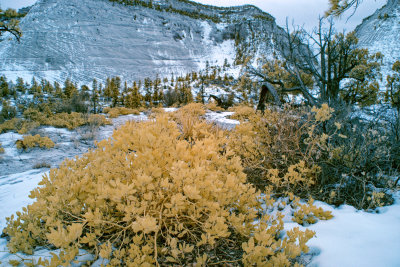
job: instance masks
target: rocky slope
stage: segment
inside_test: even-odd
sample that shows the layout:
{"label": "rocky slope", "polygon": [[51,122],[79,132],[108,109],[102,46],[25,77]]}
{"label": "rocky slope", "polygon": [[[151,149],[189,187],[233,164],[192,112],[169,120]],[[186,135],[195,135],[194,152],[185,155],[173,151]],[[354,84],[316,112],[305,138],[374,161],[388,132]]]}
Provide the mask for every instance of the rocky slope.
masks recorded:
{"label": "rocky slope", "polygon": [[272,37],[283,33],[283,29],[277,26],[273,17],[252,6],[244,6],[232,8],[220,8],[202,5],[185,0],[154,0],[150,2],[138,2],[143,4],[130,6],[107,0],[39,0],[21,22],[23,37],[20,44],[13,40],[6,40],[0,43],[0,73],[12,78],[20,76],[28,79],[33,75],[51,80],[63,81],[67,77],[80,82],[90,82],[94,77],[103,80],[108,76],[118,76],[129,81],[153,76],[157,74],[184,73],[204,67],[207,60],[213,65],[217,64],[222,65],[225,59],[232,64],[239,50],[254,54],[270,54],[274,51]]}
{"label": "rocky slope", "polygon": [[356,33],[359,40],[359,46],[368,48],[372,52],[380,52],[384,54],[384,66],[382,68],[384,75],[390,71],[391,67],[396,60],[400,60],[400,0],[388,0],[387,4],[380,9],[377,10],[374,14],[369,17],[364,19],[362,23],[356,28]]}

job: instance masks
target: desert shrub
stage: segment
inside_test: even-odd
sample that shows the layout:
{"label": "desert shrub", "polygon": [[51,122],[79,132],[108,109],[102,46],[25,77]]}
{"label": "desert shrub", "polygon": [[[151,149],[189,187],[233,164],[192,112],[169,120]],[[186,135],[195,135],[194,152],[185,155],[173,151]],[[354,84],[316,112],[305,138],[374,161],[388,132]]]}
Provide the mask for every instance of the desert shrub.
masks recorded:
{"label": "desert shrub", "polygon": [[29,108],[25,110],[23,114],[24,118],[30,121],[35,121],[42,125],[45,124],[49,115],[41,112],[37,109],[31,108]]}
{"label": "desert shrub", "polygon": [[320,108],[314,108],[308,111],[290,108],[286,107],[283,111],[266,110],[263,114],[248,108],[239,108],[232,117],[242,121],[230,134],[230,147],[236,154],[241,156],[243,165],[249,181],[261,189],[272,185],[276,196],[282,196],[290,192],[305,198],[312,196],[317,199],[336,205],[347,203],[359,209],[365,209],[377,207],[374,203],[372,194],[377,191],[384,193],[385,197],[381,198],[380,203],[391,204],[392,198],[382,189],[388,187],[383,174],[391,174],[390,144],[386,140],[384,129],[367,124],[357,123],[352,119],[342,117],[340,122],[336,119],[341,116],[335,116],[334,110],[324,103]]}
{"label": "desert shrub", "polygon": [[238,109],[237,113],[233,117],[241,121],[230,134],[230,146],[237,155],[240,155],[243,165],[248,176],[249,181],[261,189],[267,186],[273,186],[276,193],[280,193],[285,194],[288,189],[297,194],[305,194],[304,190],[309,189],[315,182],[318,170],[314,166],[310,151],[303,151],[304,137],[307,133],[306,128],[300,126],[302,114],[297,114],[292,110],[287,110],[282,112],[267,110],[263,113],[258,112],[253,109],[243,107]]}
{"label": "desert shrub", "polygon": [[180,108],[176,113],[178,116],[183,115],[187,115],[195,117],[199,117],[204,115],[206,113],[204,105],[200,103],[190,103]]}
{"label": "desert shrub", "polygon": [[90,114],[88,117],[87,121],[88,125],[95,127],[98,127],[106,125],[110,125],[111,123],[105,116],[98,114]]}
{"label": "desert shrub", "polygon": [[58,113],[54,114],[50,112],[51,113],[44,113],[32,108],[28,108],[23,114],[26,120],[30,122],[35,122],[41,125],[46,125],[53,126],[59,128],[67,128],[71,130],[81,126],[94,123],[98,124],[98,126],[107,124],[111,123],[102,115],[94,114],[89,115],[75,112],[69,113]]}
{"label": "desert shrub", "polygon": [[62,101],[57,102],[54,107],[54,111],[57,113],[70,113],[74,112],[83,113],[87,113],[89,109],[89,106],[82,95],[78,95],[76,94],[70,98],[62,99]]}
{"label": "desert shrub", "polygon": [[32,191],[30,196],[35,202],[8,219],[4,233],[10,237],[8,247],[11,252],[32,253],[36,246],[44,246],[61,249],[60,255],[54,253],[50,261],[41,259],[40,264],[54,266],[71,264],[81,248],[94,255],[94,261],[99,257],[109,260],[108,266],[138,266],[163,265],[186,266],[195,264],[199,266],[228,264],[254,266],[252,265],[292,266],[300,254],[309,250],[305,243],[315,234],[308,230],[303,232],[295,228],[284,233],[283,216],[278,213],[274,215],[266,213],[261,204],[273,205],[273,201],[268,194],[260,195],[252,185],[247,183],[240,160],[226,145],[226,139],[222,132],[198,126],[196,121],[190,141],[183,138],[177,123],[164,114],[151,121],[141,122],[129,122],[114,133],[112,138],[100,142],[97,149],[73,160],[67,160],[57,169],[52,169],[49,175],[44,176],[39,188]]}
{"label": "desert shrub", "polygon": [[47,120],[43,123],[41,124],[53,126],[59,128],[67,128],[71,130],[81,126],[87,124],[87,120],[82,113],[79,113],[74,112],[70,113],[58,113],[51,116],[47,118]]}
{"label": "desert shrub", "polygon": [[221,111],[225,111],[225,109],[219,106],[214,102],[216,101],[210,101],[206,106],[207,109],[213,111],[217,112]]}
{"label": "desert shrub", "polygon": [[10,120],[8,120],[0,124],[0,133],[3,133],[8,131],[17,130],[16,128],[16,124],[20,121],[20,119],[14,118]]}
{"label": "desert shrub", "polygon": [[51,168],[51,165],[49,163],[45,162],[38,162],[34,164],[32,168],[35,169],[47,168]]}
{"label": "desert shrub", "polygon": [[320,189],[322,197],[321,199],[333,204],[338,205],[344,203],[350,204],[360,209],[368,209],[378,207],[374,201],[373,195],[376,190],[381,191],[385,195],[380,202],[386,205],[393,203],[393,198],[389,195],[387,191],[390,181],[387,177],[395,175],[396,171],[395,166],[396,159],[392,153],[393,144],[388,137],[388,133],[385,128],[372,122],[368,122],[357,119],[345,121],[337,125],[341,128],[341,133],[335,141],[335,144],[329,149],[329,153],[325,159],[319,163],[322,169],[321,181],[325,186]]}
{"label": "desert shrub", "polygon": [[31,135],[27,135],[23,137],[23,140],[17,140],[16,143],[17,148],[19,149],[28,150],[26,149],[37,147],[49,149],[53,148],[55,145],[53,141],[49,138],[47,137],[43,137],[38,134],[37,134],[33,136]]}
{"label": "desert shrub", "polygon": [[289,200],[290,204],[294,210],[292,221],[296,222],[301,225],[311,224],[315,224],[318,220],[329,220],[333,217],[330,211],[325,211],[320,207],[314,206],[314,201],[311,197],[307,203],[300,203],[300,199],[292,194],[289,194]]}
{"label": "desert shrub", "polygon": [[254,109],[254,108],[249,106],[243,105],[240,105],[236,106],[229,108],[229,112],[230,111],[235,113],[229,118],[241,121],[246,121],[244,120],[252,119],[255,115],[257,118],[257,114]]}
{"label": "desert shrub", "polygon": [[140,111],[136,109],[134,109],[123,107],[116,107],[112,108],[104,108],[103,112],[108,114],[110,118],[115,118],[122,115],[127,115],[131,114],[138,115],[140,114]]}
{"label": "desert shrub", "polygon": [[159,115],[165,113],[165,112],[164,108],[160,107],[155,107],[151,108],[150,112],[149,116],[150,114],[150,118],[154,118]]}
{"label": "desert shrub", "polygon": [[40,126],[40,124],[36,122],[32,122],[21,119],[15,118],[13,118],[13,119],[5,121],[4,123],[0,124],[0,133],[6,132],[9,131],[16,131],[20,134],[25,134],[29,131]]}
{"label": "desert shrub", "polygon": [[186,140],[190,141],[196,133],[202,132],[201,127],[206,131],[211,131],[215,130],[211,125],[202,121],[202,117],[205,113],[205,109],[203,104],[197,103],[190,103],[180,108],[176,111],[172,113],[172,117],[177,124],[181,132],[182,133],[180,137]]}
{"label": "desert shrub", "polygon": [[4,154],[5,152],[4,147],[3,149],[1,142],[0,145],[0,154]]}
{"label": "desert shrub", "polygon": [[[77,131],[80,137],[80,140],[94,140],[96,137],[98,133],[99,127],[103,125],[111,124],[111,123],[105,116],[98,114],[90,114],[87,119],[87,124],[84,126],[77,129]],[[77,141],[79,140],[75,140],[73,141]]]}
{"label": "desert shrub", "polygon": [[177,90],[172,90],[171,88],[167,90],[168,91],[164,93],[164,97],[163,102],[167,107],[177,106],[179,101],[179,92],[178,94]]}

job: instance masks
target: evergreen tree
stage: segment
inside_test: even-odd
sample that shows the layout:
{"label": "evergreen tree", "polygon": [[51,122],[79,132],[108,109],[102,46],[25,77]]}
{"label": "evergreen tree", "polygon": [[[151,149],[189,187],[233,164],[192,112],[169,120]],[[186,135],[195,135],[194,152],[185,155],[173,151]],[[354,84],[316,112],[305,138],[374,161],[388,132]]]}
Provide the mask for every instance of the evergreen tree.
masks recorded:
{"label": "evergreen tree", "polygon": [[399,116],[400,114],[400,61],[398,60],[392,65],[393,74],[387,76],[387,89],[385,93],[385,99],[392,107],[396,109],[396,110]]}
{"label": "evergreen tree", "polygon": [[2,33],[8,32],[10,33],[19,41],[22,35],[21,29],[19,27],[19,20],[23,15],[20,14],[13,9],[9,9],[5,10],[5,11],[0,8],[0,37],[4,34]]}
{"label": "evergreen tree", "polygon": [[10,94],[9,85],[5,76],[1,76],[0,79],[0,96],[2,96],[4,98],[8,96]]}
{"label": "evergreen tree", "polygon": [[126,106],[126,100],[129,90],[126,80],[124,83],[124,89],[122,90],[121,99],[121,104],[124,106]]}
{"label": "evergreen tree", "polygon": [[73,96],[77,94],[77,90],[76,85],[74,85],[72,81],[68,78],[67,78],[64,83],[64,86],[63,91],[64,95],[68,98],[72,98]]}
{"label": "evergreen tree", "polygon": [[153,103],[155,106],[159,106],[162,102],[164,96],[163,95],[163,91],[161,87],[161,80],[157,75],[156,79],[155,79],[153,87],[154,87],[153,92]]}
{"label": "evergreen tree", "polygon": [[150,78],[145,78],[144,83],[145,96],[144,98],[147,103],[151,108],[152,105],[152,94],[153,96],[152,87],[152,82]]}
{"label": "evergreen tree", "polygon": [[21,94],[25,94],[26,90],[26,88],[23,78],[19,77],[17,79],[17,83],[15,87],[15,88],[17,91],[23,93]]}
{"label": "evergreen tree", "polygon": [[93,108],[93,113],[97,114],[97,110],[99,99],[98,83],[96,79],[94,79],[92,83],[91,104],[92,102]]}
{"label": "evergreen tree", "polygon": [[58,82],[54,82],[54,96],[58,98],[62,98],[63,96],[63,92],[61,87],[59,83]]}
{"label": "evergreen tree", "polygon": [[118,77],[113,78],[111,81],[112,100],[112,106],[115,107],[116,107],[119,101],[120,97],[121,83],[121,81],[120,77],[116,76]]}
{"label": "evergreen tree", "polygon": [[109,78],[107,78],[103,93],[104,98],[108,101],[106,102],[110,101],[110,100],[112,96],[112,80]]}
{"label": "evergreen tree", "polygon": [[138,108],[142,106],[143,105],[142,102],[143,98],[141,94],[140,93],[139,88],[136,83],[137,82],[134,82],[133,87],[132,96],[131,107],[134,108]]}
{"label": "evergreen tree", "polygon": [[79,94],[81,99],[85,101],[89,100],[90,96],[89,90],[90,91],[89,87],[86,85],[82,85],[80,91],[80,93]]}
{"label": "evergreen tree", "polygon": [[128,88],[128,93],[126,99],[126,106],[129,108],[138,108],[142,106],[143,105],[142,102],[143,98],[139,91],[139,89],[136,82],[134,82],[132,88]]}
{"label": "evergreen tree", "polygon": [[328,16],[332,15],[337,17],[341,16],[344,12],[352,8],[353,6],[356,10],[360,4],[362,0],[329,0],[329,10],[325,12],[326,14],[324,15]]}

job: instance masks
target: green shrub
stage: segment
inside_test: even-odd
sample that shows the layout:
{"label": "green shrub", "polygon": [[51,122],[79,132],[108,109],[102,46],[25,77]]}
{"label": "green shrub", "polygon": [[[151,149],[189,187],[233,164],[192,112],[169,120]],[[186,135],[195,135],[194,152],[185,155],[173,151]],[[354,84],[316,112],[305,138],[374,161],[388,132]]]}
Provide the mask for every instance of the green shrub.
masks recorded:
{"label": "green shrub", "polygon": [[41,264],[48,266],[69,265],[77,255],[79,249],[84,249],[95,256],[94,260],[101,257],[109,260],[108,266],[139,266],[162,265],[187,266],[195,264],[201,266],[228,264],[251,266],[255,265],[292,266],[300,254],[309,251],[305,243],[315,234],[308,230],[302,232],[297,228],[283,233],[283,216],[267,214],[261,206],[263,200],[270,207],[274,202],[269,195],[260,195],[253,186],[247,183],[240,160],[227,148],[225,135],[211,126],[207,128],[202,127],[203,122],[194,122],[193,133],[189,141],[183,138],[178,124],[165,114],[145,123],[129,122],[114,133],[112,138],[100,142],[97,149],[89,152],[80,158],[65,161],[58,169],[52,169],[49,175],[44,176],[39,188],[32,191],[30,197],[36,201],[7,220],[7,226],[3,232],[11,238],[7,246],[13,254],[19,251],[31,254],[37,245],[62,249],[59,255],[53,254],[51,260],[41,260]]}

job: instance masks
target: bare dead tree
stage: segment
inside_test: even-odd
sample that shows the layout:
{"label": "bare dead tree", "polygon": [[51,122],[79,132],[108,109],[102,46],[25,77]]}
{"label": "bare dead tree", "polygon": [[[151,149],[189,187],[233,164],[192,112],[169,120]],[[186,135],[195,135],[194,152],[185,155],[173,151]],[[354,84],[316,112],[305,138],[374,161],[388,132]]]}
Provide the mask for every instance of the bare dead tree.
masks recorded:
{"label": "bare dead tree", "polygon": [[[326,27],[324,18],[320,18],[318,27],[312,33],[308,33],[303,29],[290,30],[287,22],[286,26],[286,38],[275,39],[276,44],[281,52],[280,56],[284,59],[283,67],[292,81],[292,85],[288,90],[299,90],[307,101],[312,105],[318,105],[322,103],[327,103],[334,105],[343,101],[350,104],[372,102],[375,88],[371,85],[375,78],[379,76],[380,64],[380,57],[379,53],[370,55],[367,49],[361,49],[357,47],[358,40],[353,32],[347,34],[335,32],[332,18],[328,19]],[[342,82],[346,79],[350,81],[343,87]],[[287,92],[287,88],[281,92]]]}

